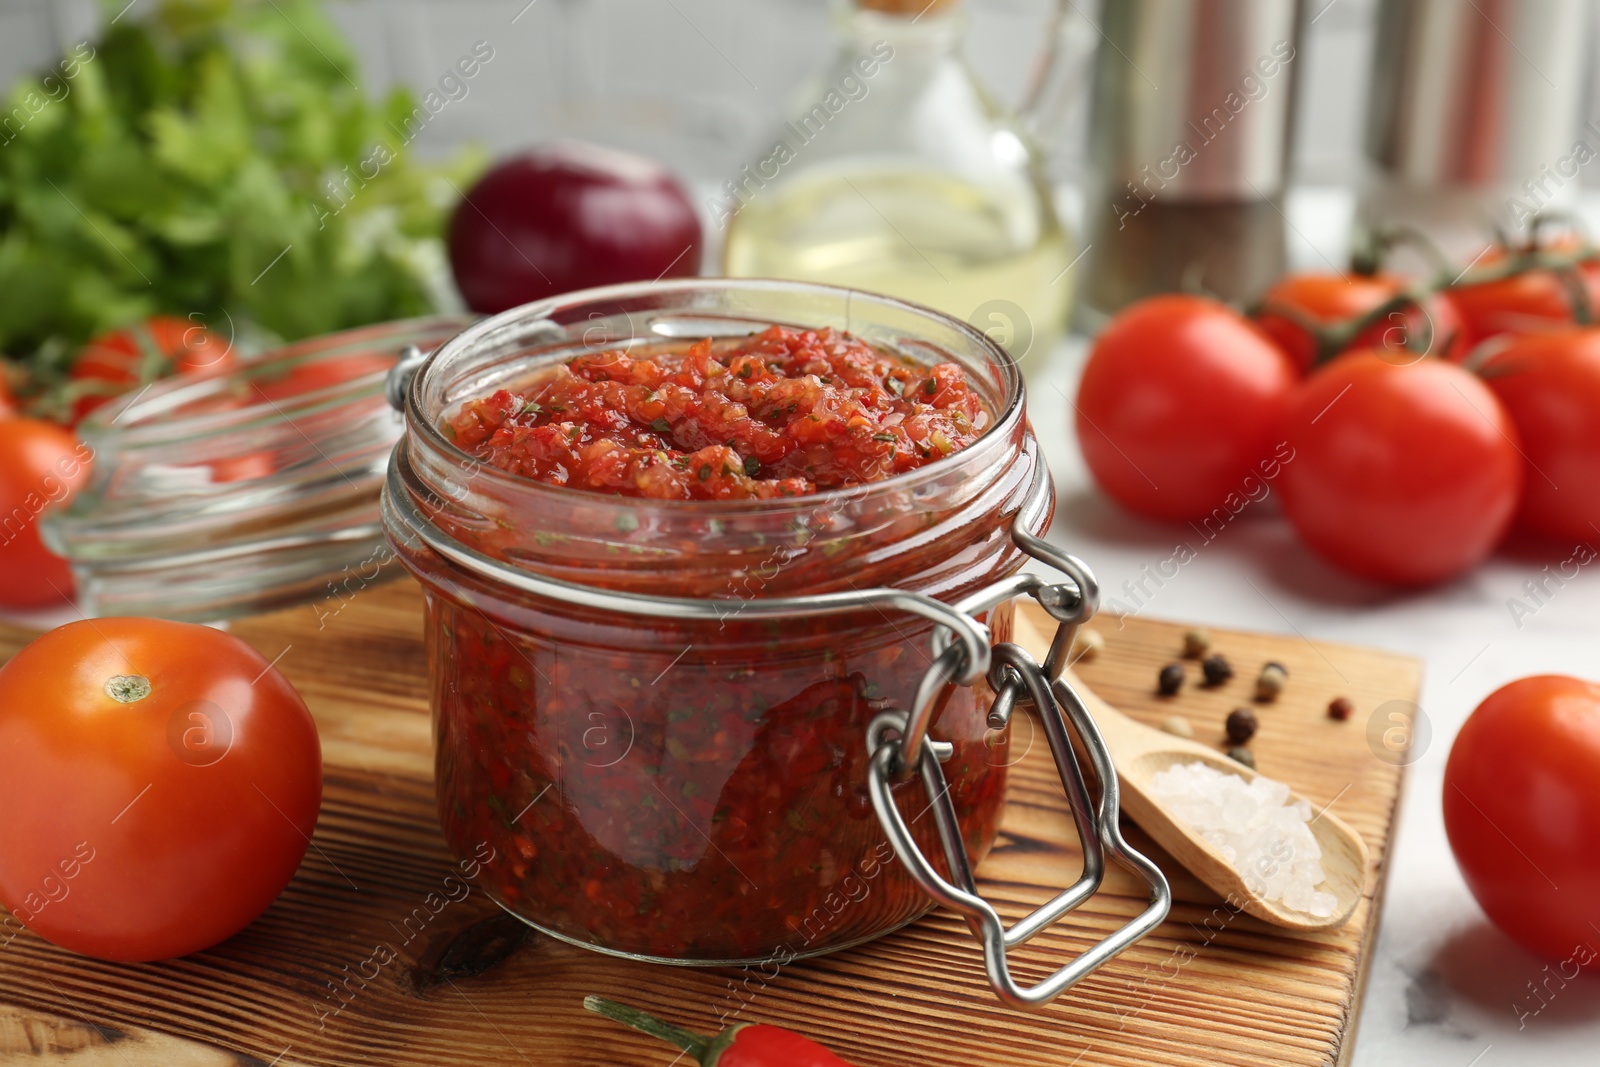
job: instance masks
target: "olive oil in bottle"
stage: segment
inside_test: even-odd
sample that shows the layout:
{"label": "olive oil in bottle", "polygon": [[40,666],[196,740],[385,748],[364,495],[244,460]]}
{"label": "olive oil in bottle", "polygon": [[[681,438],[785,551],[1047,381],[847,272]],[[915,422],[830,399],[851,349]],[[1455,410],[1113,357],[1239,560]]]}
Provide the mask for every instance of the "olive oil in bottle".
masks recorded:
{"label": "olive oil in bottle", "polygon": [[1035,155],[1020,130],[983,94],[958,54],[963,16],[954,0],[904,7],[882,0],[859,0],[845,9],[845,44],[835,64],[808,88],[765,159],[728,184],[724,268],[727,275],[816,281],[883,293],[933,307],[973,324],[1007,347],[1025,365],[1047,353],[1066,324],[1074,292],[1076,250],[1058,218]]}

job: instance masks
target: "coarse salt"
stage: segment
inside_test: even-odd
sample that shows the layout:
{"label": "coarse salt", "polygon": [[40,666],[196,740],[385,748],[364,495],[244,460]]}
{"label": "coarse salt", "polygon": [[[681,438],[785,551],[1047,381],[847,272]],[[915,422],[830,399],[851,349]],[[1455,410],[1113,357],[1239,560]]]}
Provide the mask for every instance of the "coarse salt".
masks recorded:
{"label": "coarse salt", "polygon": [[1320,860],[1321,851],[1310,828],[1311,810],[1306,800],[1291,800],[1287,785],[1260,775],[1248,782],[1240,776],[1218,771],[1202,761],[1174,765],[1151,776],[1152,795],[1174,814],[1195,828],[1241,875],[1248,889],[1263,899],[1320,918],[1332,917],[1338,904],[1335,895],[1315,888],[1326,880]]}

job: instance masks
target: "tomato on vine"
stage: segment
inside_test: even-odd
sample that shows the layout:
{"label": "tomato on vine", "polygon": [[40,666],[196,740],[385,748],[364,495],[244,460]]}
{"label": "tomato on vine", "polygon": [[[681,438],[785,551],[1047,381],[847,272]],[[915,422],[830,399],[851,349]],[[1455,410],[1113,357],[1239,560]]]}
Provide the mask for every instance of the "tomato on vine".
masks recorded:
{"label": "tomato on vine", "polygon": [[1600,328],[1572,327],[1517,338],[1484,362],[1480,372],[1517,427],[1525,467],[1524,486],[1517,515],[1519,525],[1537,534],[1574,543],[1600,539]]}
{"label": "tomato on vine", "polygon": [[1076,401],[1076,432],[1086,463],[1101,488],[1127,509],[1154,519],[1183,521],[1203,519],[1244,487],[1281,439],[1281,425],[1297,375],[1287,356],[1255,325],[1225,305],[1196,296],[1172,295],[1147,298],[1121,312],[1097,338],[1082,377]]}
{"label": "tomato on vine", "polygon": [[72,421],[74,425],[95,409],[127,391],[170,374],[192,374],[236,363],[232,343],[191,320],[172,316],[157,316],[130,328],[109,332],[89,342],[76,358],[67,374],[77,396],[72,405]]}
{"label": "tomato on vine", "polygon": [[[1589,321],[1600,307],[1600,261],[1581,259],[1559,270],[1540,265],[1550,257],[1571,260],[1582,248],[1576,239],[1564,238],[1534,249],[1494,249],[1470,266],[1465,284],[1455,284],[1441,292],[1454,309],[1462,325],[1462,354],[1493,337],[1540,332],[1571,323]],[[1473,282],[1472,275],[1495,274],[1499,267],[1514,270],[1508,275]]]}
{"label": "tomato on vine", "polygon": [[1306,545],[1333,564],[1369,579],[1396,585],[1417,585],[1443,581],[1476,565],[1496,547],[1512,520],[1523,483],[1523,465],[1512,420],[1483,381],[1457,364],[1407,353],[1363,350],[1340,356],[1304,381],[1293,399],[1285,433],[1296,457],[1281,470],[1280,483],[1283,511]]}
{"label": "tomato on vine", "polygon": [[[1258,325],[1282,347],[1302,373],[1309,371],[1323,356],[1355,348],[1402,349],[1415,346],[1445,355],[1460,351],[1461,323],[1453,305],[1436,293],[1398,307],[1391,306],[1411,288],[1411,283],[1401,276],[1384,273],[1346,273],[1313,271],[1286,275],[1265,292],[1255,317]],[[1361,325],[1360,320],[1374,315],[1387,305],[1392,308],[1362,328],[1342,337],[1341,328]],[[1331,344],[1333,352],[1323,351]]]}

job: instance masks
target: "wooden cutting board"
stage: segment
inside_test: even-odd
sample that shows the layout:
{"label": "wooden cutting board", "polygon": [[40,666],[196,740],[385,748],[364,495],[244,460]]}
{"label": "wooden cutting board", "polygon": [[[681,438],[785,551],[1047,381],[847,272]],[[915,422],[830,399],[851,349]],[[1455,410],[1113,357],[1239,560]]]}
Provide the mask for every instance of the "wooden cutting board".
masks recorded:
{"label": "wooden cutting board", "polygon": [[[1368,719],[1387,701],[1416,699],[1421,664],[1393,654],[1287,637],[1215,631],[1216,645],[1238,669],[1234,680],[1216,691],[1190,687],[1172,700],[1153,695],[1156,670],[1176,657],[1183,626],[1139,618],[1097,620],[1106,649],[1078,670],[1109,702],[1152,724],[1178,711],[1192,719],[1198,739],[1221,742],[1223,717],[1248,700],[1259,665],[1275,659],[1290,669],[1290,685],[1278,703],[1258,706],[1262,727],[1253,745],[1262,772],[1287,780],[1318,806],[1328,805],[1367,838],[1375,862],[1366,900],[1343,931],[1291,937],[1227,908],[1133,828],[1128,837],[1168,872],[1176,899],[1169,919],[1152,935],[1039,1014],[1003,1009],[982,977],[980,952],[959,920],[940,912],[864,947],[790,965],[772,979],[758,972],[670,968],[613,959],[529,933],[476,890],[445,905],[374,979],[345,983],[455,869],[435,822],[420,594],[408,579],[362,590],[338,612],[304,607],[235,623],[234,631],[273,659],[304,695],[321,729],[326,765],[326,797],[312,848],[285,894],[250,928],[212,951],[159,965],[112,965],[72,956],[25,932],[0,942],[0,1062],[123,1067],[209,1065],[587,1065],[667,1067],[675,1052],[582,1011],[589,992],[631,1002],[690,1029],[715,1030],[719,1017],[780,1023],[810,1034],[861,1067],[1335,1064],[1347,1055],[1373,936],[1402,769],[1368,744]],[[1032,908],[1076,876],[1079,857],[1047,747],[1022,719],[1005,820],[997,847],[979,871],[983,891],[1010,918]],[[1097,897],[1019,952],[1020,969],[1035,979],[1143,909],[1140,884],[1114,867]],[[1351,721],[1332,722],[1323,709],[1338,694],[1355,702]],[[8,656],[31,635],[0,627],[0,656]]]}

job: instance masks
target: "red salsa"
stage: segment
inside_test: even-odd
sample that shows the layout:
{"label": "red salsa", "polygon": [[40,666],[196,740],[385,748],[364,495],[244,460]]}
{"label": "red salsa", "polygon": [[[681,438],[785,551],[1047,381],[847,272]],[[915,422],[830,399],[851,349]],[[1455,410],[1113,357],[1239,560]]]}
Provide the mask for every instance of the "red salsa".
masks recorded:
{"label": "red salsa", "polygon": [[796,496],[876,481],[923,465],[970,445],[990,422],[981,399],[957,364],[917,365],[834,330],[801,331],[775,326],[752,338],[698,341],[682,351],[655,349],[639,360],[617,350],[581,356],[521,392],[502,390],[465,405],[447,424],[456,444],[498,467],[542,482],[629,496],[702,500]]}
{"label": "red salsa", "polygon": [[[484,868],[485,886],[508,908],[553,933],[618,952],[687,961],[784,960],[874,937],[924,913],[932,905],[894,857],[867,797],[866,725],[885,707],[907,708],[928,663],[929,624],[874,611],[772,622],[741,616],[738,596],[719,620],[678,622],[582,608],[469,583],[437,559],[408,559],[429,589],[431,674],[435,687],[439,805],[446,836],[465,855],[486,841],[503,859]],[[919,365],[841,333],[774,328],[746,338],[583,355],[515,392],[506,390],[464,404],[444,423],[456,444],[490,464],[542,482],[631,497],[700,500],[801,496],[881,480],[966,448],[994,420],[957,364]],[[1008,738],[985,725],[990,692],[981,684],[946,692],[933,732],[955,748],[944,770],[974,859],[992,845],[1003,799]],[[907,580],[950,563],[950,537],[913,549],[871,541],[870,532],[849,549],[816,561],[780,544],[739,597],[802,593],[818,567],[841,589],[863,573],[865,557],[895,549]],[[954,523],[965,582],[992,579],[1010,545],[1003,516]],[[914,834],[931,857],[940,849],[919,781],[897,787]],[[507,531],[485,523],[478,543],[502,548]],[[1011,613],[1004,607],[989,622],[1006,640]]]}

